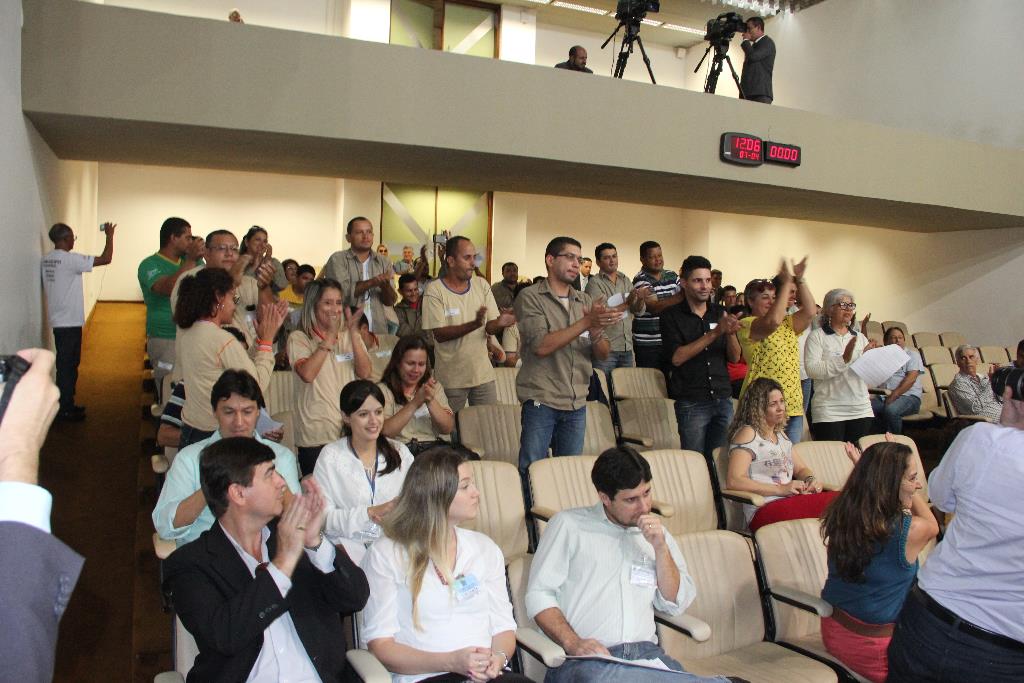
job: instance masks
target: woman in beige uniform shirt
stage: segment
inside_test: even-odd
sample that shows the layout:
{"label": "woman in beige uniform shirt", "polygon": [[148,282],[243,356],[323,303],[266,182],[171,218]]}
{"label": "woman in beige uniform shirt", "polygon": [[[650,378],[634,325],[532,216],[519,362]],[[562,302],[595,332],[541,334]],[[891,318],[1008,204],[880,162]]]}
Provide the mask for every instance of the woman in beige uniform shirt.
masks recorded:
{"label": "woman in beige uniform shirt", "polygon": [[295,383],[296,411],[295,435],[300,467],[303,475],[312,473],[322,446],[340,438],[342,421],[339,399],[343,386],[357,378],[367,378],[372,370],[366,348],[356,328],[362,311],[350,313],[344,305],[343,291],[339,282],[330,278],[320,278],[307,285],[301,315],[300,328],[290,335],[288,341],[288,358],[298,379]]}
{"label": "woman in beige uniform shirt", "polygon": [[217,268],[206,268],[180,282],[179,293],[174,314],[179,330],[176,343],[184,381],[189,390],[182,412],[183,423],[179,449],[211,435],[218,425],[210,402],[212,387],[225,369],[245,370],[255,377],[262,392],[267,392],[274,365],[272,341],[287,315],[287,302],[262,305],[256,327],[257,337],[252,359],[238,339],[220,327],[231,322],[236,308],[237,298],[233,278],[227,271]]}
{"label": "woman in beige uniform shirt", "polygon": [[398,440],[406,444],[413,455],[435,446],[443,445],[454,428],[454,416],[440,383],[432,376],[426,342],[419,335],[408,335],[400,339],[379,384],[384,396],[384,435]]}

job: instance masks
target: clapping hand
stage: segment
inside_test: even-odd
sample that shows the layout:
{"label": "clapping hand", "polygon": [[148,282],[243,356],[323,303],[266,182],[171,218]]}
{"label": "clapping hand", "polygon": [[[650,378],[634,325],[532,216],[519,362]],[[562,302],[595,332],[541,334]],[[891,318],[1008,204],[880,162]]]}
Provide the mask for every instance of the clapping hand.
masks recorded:
{"label": "clapping hand", "polygon": [[721,334],[734,334],[739,330],[740,326],[739,318],[729,313],[723,313],[719,320],[716,330]]}
{"label": "clapping hand", "polygon": [[[850,442],[844,442],[844,449],[847,456],[853,463],[855,465],[858,463],[862,453],[857,446]],[[887,434],[887,441],[891,435]]]}
{"label": "clapping hand", "polygon": [[496,320],[499,327],[502,328],[507,328],[517,323],[513,308],[504,308],[500,309],[500,313]]}
{"label": "clapping hand", "polygon": [[260,306],[257,324],[257,334],[260,340],[269,341],[273,340],[288,315],[289,311],[288,303],[283,300],[279,300],[272,303],[265,303]]}
{"label": "clapping hand", "polygon": [[345,322],[345,327],[349,330],[350,334],[354,335],[358,334],[359,322],[363,315],[364,308],[361,304],[352,312],[347,306],[342,308]]}

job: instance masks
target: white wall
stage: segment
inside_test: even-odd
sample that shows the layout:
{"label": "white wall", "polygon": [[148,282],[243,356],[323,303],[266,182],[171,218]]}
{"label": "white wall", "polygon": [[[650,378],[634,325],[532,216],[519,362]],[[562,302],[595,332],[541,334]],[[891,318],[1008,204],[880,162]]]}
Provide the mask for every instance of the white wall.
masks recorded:
{"label": "white wall", "polygon": [[[598,74],[611,77],[618,52],[622,32],[603,50],[599,49],[601,45],[615,27],[614,22],[609,18],[608,32],[599,34],[543,23],[537,23],[535,64],[543,66],[551,66],[566,61],[569,49],[575,45],[582,45],[588,52],[588,67]],[[674,48],[652,43],[644,43],[658,85],[685,88],[685,61],[676,57]],[[649,77],[638,46],[628,60],[624,75],[625,80],[649,82]],[[608,117],[613,115],[617,108],[615,103],[609,103]],[[600,115],[600,112],[587,112],[587,115]]]}
{"label": "white wall", "polygon": [[238,8],[244,21],[248,24],[317,33],[329,33],[328,27],[329,11],[337,0],[292,0],[284,4],[278,0],[103,0],[102,4],[187,16],[206,18],[226,21],[232,9]]}
{"label": "white wall", "polygon": [[535,10],[511,5],[502,5],[500,11],[500,25],[499,58],[503,60],[531,64],[535,64],[536,52],[536,40],[537,14]]}

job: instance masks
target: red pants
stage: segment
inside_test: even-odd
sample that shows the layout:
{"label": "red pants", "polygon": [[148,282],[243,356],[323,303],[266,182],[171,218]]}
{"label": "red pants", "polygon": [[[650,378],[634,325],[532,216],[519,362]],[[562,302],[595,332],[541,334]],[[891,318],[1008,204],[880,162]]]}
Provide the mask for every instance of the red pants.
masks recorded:
{"label": "red pants", "polygon": [[841,625],[831,618],[821,618],[821,632],[824,644],[828,652],[837,658],[847,668],[875,683],[884,683],[888,675],[888,662],[887,651],[892,636],[871,637],[852,632]]}
{"label": "red pants", "polygon": [[829,503],[839,494],[835,491],[825,491],[815,494],[798,494],[770,502],[759,508],[750,521],[749,528],[752,533],[761,527],[772,523],[796,519],[819,518]]}

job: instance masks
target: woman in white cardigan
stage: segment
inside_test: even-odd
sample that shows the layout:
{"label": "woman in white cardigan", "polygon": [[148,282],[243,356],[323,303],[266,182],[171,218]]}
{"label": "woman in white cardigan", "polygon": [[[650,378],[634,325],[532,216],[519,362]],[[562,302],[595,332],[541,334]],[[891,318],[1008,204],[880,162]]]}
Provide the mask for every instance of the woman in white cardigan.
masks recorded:
{"label": "woman in white cardigan", "polygon": [[855,322],[856,304],[852,293],[844,289],[833,289],[826,294],[819,328],[813,330],[807,338],[804,354],[804,366],[808,375],[814,382],[814,391],[811,403],[811,430],[815,440],[830,440],[857,443],[860,437],[870,433],[874,416],[871,406],[867,385],[850,367],[865,352],[878,345],[857,332]]}
{"label": "woman in white cardigan", "polygon": [[341,390],[340,401],[343,424],[343,438],[324,446],[316,463],[313,475],[318,481],[323,491],[327,506],[324,534],[333,544],[341,543],[353,561],[359,563],[370,545],[381,535],[380,523],[393,508],[413,458],[406,446],[382,435],[384,398],[379,386],[368,380],[355,380]]}

